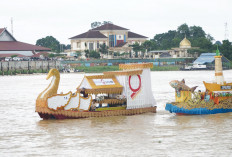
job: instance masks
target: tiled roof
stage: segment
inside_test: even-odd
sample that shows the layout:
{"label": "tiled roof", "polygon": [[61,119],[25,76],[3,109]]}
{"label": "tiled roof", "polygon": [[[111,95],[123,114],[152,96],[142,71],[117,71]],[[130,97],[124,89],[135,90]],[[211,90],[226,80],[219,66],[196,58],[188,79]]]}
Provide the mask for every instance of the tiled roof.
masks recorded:
{"label": "tiled roof", "polygon": [[0,41],[0,51],[35,51],[33,50],[38,51],[42,51],[47,50],[45,51],[50,51],[50,49],[45,47],[33,45],[21,42],[15,41]]}
{"label": "tiled roof", "polygon": [[0,35],[4,30],[4,28],[0,28]]}
{"label": "tiled roof", "polygon": [[72,37],[68,39],[82,38],[107,38],[107,37],[98,31],[91,31],[90,29],[90,31],[83,33],[73,37]]}
{"label": "tiled roof", "polygon": [[128,42],[123,42],[118,44],[114,47],[122,47]]}
{"label": "tiled roof", "polygon": [[137,34],[133,32],[130,32],[129,30],[128,34],[128,38],[148,38],[148,37]]}
{"label": "tiled roof", "polygon": [[31,56],[32,57],[40,57],[40,55],[43,55],[47,57],[49,54],[50,53],[44,52],[40,52],[38,53],[37,53]]}
{"label": "tiled roof", "polygon": [[5,57],[10,57],[14,55],[16,55],[18,57],[27,57],[24,55],[15,53],[11,53],[9,54],[0,54],[0,58]]}
{"label": "tiled roof", "polygon": [[108,23],[108,24],[103,25],[93,29],[91,30],[128,30],[128,29],[112,24]]}

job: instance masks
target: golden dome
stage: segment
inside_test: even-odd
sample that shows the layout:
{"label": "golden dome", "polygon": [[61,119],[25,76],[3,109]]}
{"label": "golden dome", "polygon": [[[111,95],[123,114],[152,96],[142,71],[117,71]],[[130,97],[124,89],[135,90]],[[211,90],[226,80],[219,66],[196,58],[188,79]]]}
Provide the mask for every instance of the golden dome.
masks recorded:
{"label": "golden dome", "polygon": [[191,42],[185,37],[180,43],[180,48],[191,48]]}

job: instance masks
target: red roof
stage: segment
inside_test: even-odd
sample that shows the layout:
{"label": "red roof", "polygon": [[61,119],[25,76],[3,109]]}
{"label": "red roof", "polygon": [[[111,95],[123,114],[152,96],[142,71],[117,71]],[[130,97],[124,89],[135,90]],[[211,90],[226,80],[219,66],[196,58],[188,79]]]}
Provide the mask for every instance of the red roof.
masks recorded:
{"label": "red roof", "polygon": [[128,38],[149,38],[147,37],[142,35],[132,32],[129,31],[128,34]]}
{"label": "red roof", "polygon": [[40,52],[38,53],[37,53],[31,56],[32,57],[40,57],[40,55],[48,56],[49,53],[45,52]]}
{"label": "red roof", "polygon": [[129,30],[127,29],[113,24],[108,23],[106,24],[93,29],[91,30]]}
{"label": "red roof", "polygon": [[17,57],[27,57],[24,55],[19,54],[15,53],[11,53],[13,54],[0,54],[0,58],[5,57],[10,57],[14,55],[17,55]]}
{"label": "red roof", "polygon": [[70,38],[68,39],[82,38],[107,38],[107,37],[98,31],[90,31],[92,30],[89,31],[76,36]]}
{"label": "red roof", "polygon": [[4,28],[0,28],[0,35],[4,30]]}
{"label": "red roof", "polygon": [[15,41],[0,41],[0,51],[50,51],[50,49],[48,48],[34,45],[21,42]]}

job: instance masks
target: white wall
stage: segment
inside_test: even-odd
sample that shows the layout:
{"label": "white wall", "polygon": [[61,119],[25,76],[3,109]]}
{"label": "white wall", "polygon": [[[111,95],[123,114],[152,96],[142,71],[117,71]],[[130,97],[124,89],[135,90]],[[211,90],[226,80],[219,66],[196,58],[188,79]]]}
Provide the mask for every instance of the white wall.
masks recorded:
{"label": "white wall", "polygon": [[0,51],[0,54],[19,54],[27,56],[31,56],[34,55],[32,51]]}
{"label": "white wall", "polygon": [[14,40],[5,30],[0,36],[0,41],[14,41]]}
{"label": "white wall", "polygon": [[[97,50],[97,43],[98,41],[100,45],[104,43],[107,45],[108,45],[108,44],[107,40],[97,39],[96,39],[92,38],[94,39],[91,39],[87,40],[89,39],[79,40],[71,40],[72,48],[73,51],[84,51],[85,49],[89,49],[89,43],[93,43],[93,46],[94,50]],[[76,47],[78,46],[77,43],[80,42],[80,47]],[[85,47],[85,43],[87,44]]]}

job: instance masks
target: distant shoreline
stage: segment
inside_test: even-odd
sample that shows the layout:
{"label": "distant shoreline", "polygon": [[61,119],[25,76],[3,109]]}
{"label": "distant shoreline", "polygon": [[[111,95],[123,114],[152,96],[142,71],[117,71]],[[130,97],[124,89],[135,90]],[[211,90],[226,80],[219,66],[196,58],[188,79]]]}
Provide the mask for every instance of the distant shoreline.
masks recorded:
{"label": "distant shoreline", "polygon": [[[119,66],[96,66],[88,67],[82,66],[80,67],[75,67],[75,69],[81,71],[79,72],[73,72],[76,73],[102,73],[108,71],[119,71]],[[11,76],[32,75],[40,75],[47,74],[48,72],[48,70],[41,71],[43,70],[40,69],[36,70],[26,70],[18,71],[20,70],[12,71],[4,71],[4,75],[2,71],[0,71],[0,76]],[[174,66],[168,65],[170,66],[155,66],[150,70],[153,71],[178,71],[180,70],[180,66]]]}
{"label": "distant shoreline", "polygon": [[[83,67],[76,67],[75,69],[82,71],[86,73],[100,73],[108,71],[117,71],[121,70],[119,68],[119,66],[97,66],[87,67],[81,66]],[[152,66],[154,67],[150,70],[153,71],[178,71],[180,70],[180,66],[173,65],[169,65],[167,66]]]}

